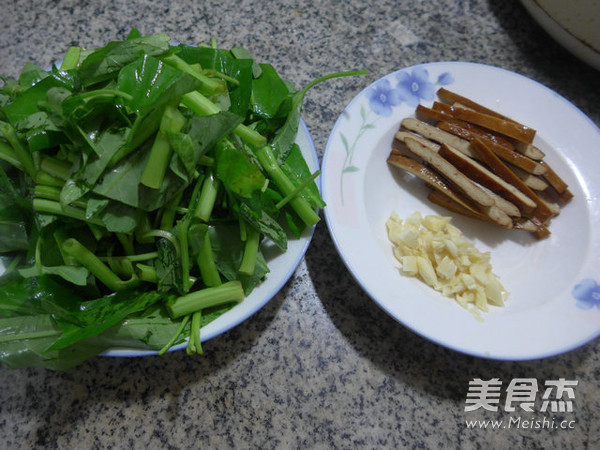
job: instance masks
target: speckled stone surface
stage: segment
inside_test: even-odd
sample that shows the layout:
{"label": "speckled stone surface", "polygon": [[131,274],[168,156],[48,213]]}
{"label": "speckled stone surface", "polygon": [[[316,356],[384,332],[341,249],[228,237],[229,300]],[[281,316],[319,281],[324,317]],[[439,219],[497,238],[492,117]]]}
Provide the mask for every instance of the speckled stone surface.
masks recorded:
{"label": "speckled stone surface", "polygon": [[[517,363],[481,360],[453,352],[421,338],[391,319],[364,293],[346,269],[329,236],[325,223],[319,224],[306,257],[285,287],[260,311],[238,327],[204,344],[203,357],[188,357],[184,352],[138,359],[96,358],[64,373],[33,369],[14,371],[0,366],[0,448],[311,448],[600,448],[600,339],[565,355],[543,360]],[[537,26],[518,1],[460,0],[346,1],[179,1],[5,0],[0,10],[0,74],[15,76],[27,60],[45,66],[60,58],[70,44],[91,47],[124,37],[133,25],[143,33],[166,32],[176,41],[195,43],[215,38],[225,47],[241,45],[300,86],[324,73],[359,68],[369,69],[367,77],[332,81],[314,88],[305,100],[304,117],[321,158],[333,123],[347,103],[368,84],[391,71],[423,62],[454,60],[491,64],[526,75],[556,90],[600,125],[600,74],[568,54]],[[468,382],[474,378],[510,380],[519,377],[543,380],[562,378],[579,380],[573,413],[556,413],[555,420],[575,420],[574,429],[467,429],[465,419],[508,419],[508,413],[464,412]]]}

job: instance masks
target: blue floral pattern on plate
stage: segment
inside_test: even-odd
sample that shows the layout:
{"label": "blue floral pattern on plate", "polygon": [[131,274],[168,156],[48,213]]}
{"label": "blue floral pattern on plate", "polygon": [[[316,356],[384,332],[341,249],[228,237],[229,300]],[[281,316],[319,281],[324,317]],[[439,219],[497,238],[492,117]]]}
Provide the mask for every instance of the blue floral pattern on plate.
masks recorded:
{"label": "blue floral pattern on plate", "polygon": [[573,297],[575,298],[577,307],[587,310],[595,307],[600,309],[600,286],[597,281],[587,278],[582,280],[573,288],[572,293]]}
{"label": "blue floral pattern on plate", "polygon": [[[340,180],[341,203],[344,204],[343,185],[344,174],[360,171],[357,167],[353,165],[352,161],[357,144],[366,131],[374,128],[378,119],[391,116],[395,108],[404,103],[411,107],[416,107],[422,100],[429,101],[434,98],[436,87],[453,83],[455,78],[448,72],[441,73],[435,82],[430,81],[428,70],[423,67],[416,67],[411,70],[406,70],[398,72],[395,77],[389,77],[379,80],[366,91],[369,109],[368,112],[364,105],[360,107],[361,125],[352,140],[343,134],[340,135],[346,154]],[[375,118],[370,114],[375,113]]]}
{"label": "blue floral pattern on plate", "polygon": [[398,106],[403,100],[400,90],[393,87],[388,79],[382,79],[373,86],[368,93],[369,101],[369,105],[372,111],[376,113],[377,115],[387,117],[391,115],[393,111],[393,107]]}

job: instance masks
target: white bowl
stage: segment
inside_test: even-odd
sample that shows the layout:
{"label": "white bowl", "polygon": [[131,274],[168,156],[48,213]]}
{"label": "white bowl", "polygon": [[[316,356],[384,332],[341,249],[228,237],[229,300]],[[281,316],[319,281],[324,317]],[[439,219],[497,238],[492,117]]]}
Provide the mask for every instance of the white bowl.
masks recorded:
{"label": "white bowl", "polygon": [[550,34],[553,38],[574,55],[600,71],[600,0],[521,0],[522,4],[543,29]]}

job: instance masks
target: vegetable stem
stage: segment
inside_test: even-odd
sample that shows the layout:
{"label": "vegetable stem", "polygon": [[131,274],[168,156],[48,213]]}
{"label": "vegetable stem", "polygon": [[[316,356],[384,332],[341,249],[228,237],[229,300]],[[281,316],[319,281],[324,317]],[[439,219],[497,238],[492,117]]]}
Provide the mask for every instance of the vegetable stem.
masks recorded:
{"label": "vegetable stem", "polygon": [[172,229],[177,211],[178,211],[178,206],[181,200],[183,192],[175,196],[175,198],[168,202],[165,207],[162,215],[160,225],[160,229],[165,231],[169,231]]}
{"label": "vegetable stem", "polygon": [[[186,93],[182,98],[182,103],[196,114],[200,116],[205,116],[217,114],[221,112],[220,108],[199,92],[197,91]],[[237,135],[245,141],[256,147],[263,147],[266,143],[266,138],[254,130],[243,124],[239,124],[232,132]]]}
{"label": "vegetable stem", "polygon": [[355,71],[338,72],[325,75],[314,80],[307,84],[302,90],[302,97],[309,90],[316,85],[321,83],[321,82],[336,78],[350,76],[366,75],[368,72],[365,70],[353,70]]}
{"label": "vegetable stem", "polygon": [[240,272],[247,275],[251,275],[254,273],[256,260],[257,256],[260,239],[260,233],[256,230],[248,226],[246,229],[246,237],[243,256],[239,269]]}
{"label": "vegetable stem", "polygon": [[22,171],[24,170],[24,167],[11,146],[7,144],[0,140],[0,159],[5,161]]}
{"label": "vegetable stem", "polygon": [[31,153],[29,151],[21,141],[18,136],[14,128],[9,123],[3,123],[0,129],[0,131],[8,142],[12,147],[14,151],[14,156],[19,160],[27,174],[33,179],[36,171]]}
{"label": "vegetable stem", "polygon": [[138,284],[140,280],[135,276],[126,281],[122,280],[93,253],[74,238],[69,238],[63,242],[62,248],[65,252],[77,260],[77,262],[90,271],[100,281],[113,291],[117,291],[132,287]]}
{"label": "vegetable stem", "polygon": [[189,258],[188,235],[188,225],[186,220],[181,220],[177,222],[176,227],[178,235],[180,250],[182,277],[183,291],[187,293],[190,289],[192,285],[189,278],[190,270]]}
{"label": "vegetable stem", "polygon": [[[296,187],[279,166],[273,153],[269,146],[265,146],[257,151],[257,157],[260,163],[273,180],[275,184],[286,197],[293,194],[296,190]],[[291,206],[307,226],[311,226],[319,222],[320,219],[317,213],[313,210],[308,202],[297,194],[288,200]]]}
{"label": "vegetable stem", "polygon": [[129,101],[133,100],[133,96],[125,92],[114,89],[98,89],[78,94],[78,97],[82,99],[93,99],[103,97],[110,97],[108,98],[116,97],[120,97],[124,99]]}
{"label": "vegetable stem", "polygon": [[166,63],[191,76],[201,83],[201,89],[205,94],[214,95],[225,92],[227,90],[225,83],[208,77],[197,70],[181,58],[174,54],[167,55],[161,58]]}
{"label": "vegetable stem", "polygon": [[177,255],[181,254],[180,253],[179,242],[174,235],[170,232],[163,230],[154,229],[146,232],[146,233],[139,237],[145,241],[147,237],[148,238],[156,237],[161,238],[167,239],[175,248]]}
{"label": "vegetable stem", "polygon": [[[40,198],[51,200],[56,202],[60,202],[60,190],[57,186],[52,186],[41,184],[39,184],[34,187],[34,193],[35,197]],[[83,200],[77,200],[70,204],[71,206],[79,208],[85,210],[87,206],[87,202]]]}
{"label": "vegetable stem", "polygon": [[218,187],[219,183],[212,170],[205,179],[203,183],[194,215],[205,222],[208,222],[212,213],[215,203],[218,191]]}
{"label": "vegetable stem", "polygon": [[208,230],[204,235],[203,242],[198,255],[197,261],[202,279],[205,285],[209,287],[215,287],[222,284],[220,276],[213,256],[210,237]]}
{"label": "vegetable stem", "polygon": [[120,260],[118,259],[127,260],[133,262],[145,261],[157,258],[159,253],[155,251],[154,252],[150,252],[139,254],[134,254],[122,256],[100,257],[98,258],[103,261],[109,258]]}
{"label": "vegetable stem", "polygon": [[158,355],[162,355],[168,351],[168,349],[172,347],[177,340],[181,334],[183,330],[189,321],[190,317],[190,315],[186,315],[182,320],[177,330],[166,345],[160,350],[158,351]]}
{"label": "vegetable stem", "polygon": [[41,170],[54,177],[65,180],[69,177],[71,169],[71,165],[66,162],[53,157],[46,156],[41,159],[40,164],[40,170]]}
{"label": "vegetable stem", "polygon": [[64,186],[64,179],[62,180],[51,175],[45,172],[39,170],[36,174],[35,181],[37,184],[51,186],[61,188]]}
{"label": "vegetable stem", "polygon": [[167,106],[163,114],[160,126],[140,180],[142,184],[153,189],[160,189],[171,158],[172,150],[168,135],[171,133],[178,133],[183,127],[185,123],[185,117],[174,106]]}
{"label": "vegetable stem", "polygon": [[317,171],[295,188],[291,193],[287,195],[275,205],[279,210],[292,199],[296,196],[316,179],[320,175],[320,171]]}
{"label": "vegetable stem", "polygon": [[153,266],[148,265],[140,263],[139,262],[136,266],[138,272],[139,278],[143,281],[154,283],[158,283],[158,278],[156,270]]}
{"label": "vegetable stem", "polygon": [[174,303],[167,305],[167,309],[172,318],[177,318],[213,306],[234,302],[238,303],[244,299],[244,292],[241,282],[237,280],[233,280],[215,287],[209,287],[190,293],[178,298]]}
{"label": "vegetable stem", "polygon": [[200,328],[202,314],[200,310],[192,314],[192,321],[190,327],[190,334],[186,351],[188,355],[197,354],[202,354],[203,352],[201,345]]}
{"label": "vegetable stem", "polygon": [[67,254],[62,248],[62,244],[68,239],[67,234],[64,228],[58,228],[53,234],[54,237],[62,257],[65,264],[73,266],[77,265],[77,261],[72,256]]}
{"label": "vegetable stem", "polygon": [[61,205],[59,202],[42,198],[33,198],[33,206],[35,210],[39,212],[67,217],[100,226],[105,226],[98,218],[86,218],[86,213],[83,209],[66,205],[66,206]]}

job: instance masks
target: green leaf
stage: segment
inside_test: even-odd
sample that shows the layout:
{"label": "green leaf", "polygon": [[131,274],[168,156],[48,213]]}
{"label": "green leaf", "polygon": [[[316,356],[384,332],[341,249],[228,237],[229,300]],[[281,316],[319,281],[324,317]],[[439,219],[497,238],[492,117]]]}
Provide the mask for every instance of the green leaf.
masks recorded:
{"label": "green leaf", "polygon": [[253,275],[244,275],[239,273],[239,268],[243,257],[244,245],[239,236],[240,231],[238,226],[234,224],[219,223],[209,228],[210,240],[215,261],[219,271],[228,281],[237,280],[241,281],[245,293],[247,296],[269,271],[267,265],[261,252],[258,253]]}
{"label": "green leaf", "polygon": [[67,181],[62,189],[60,199],[62,204],[67,205],[77,200],[93,189],[95,185],[109,165],[112,158],[121,148],[127,145],[130,128],[117,128],[107,130],[101,133],[96,142],[91,142],[94,150],[94,153],[72,177]]}
{"label": "green leaf", "polygon": [[254,196],[250,199],[243,199],[239,207],[239,214],[254,228],[272,240],[277,247],[283,251],[287,250],[287,234],[277,220],[264,209],[256,206],[260,201],[257,196]]}
{"label": "green leaf", "polygon": [[250,105],[252,89],[252,80],[253,76],[254,60],[246,55],[248,57],[242,59],[233,57],[232,52],[220,49],[216,49],[209,47],[200,47],[185,45],[180,45],[178,56],[189,64],[200,64],[203,70],[212,70],[217,73],[221,73],[235,80],[235,83],[228,82],[229,94],[228,92],[229,104],[228,111],[242,118],[246,118]]}
{"label": "green leaf", "polygon": [[158,292],[141,293],[134,291],[127,290],[108,295],[97,299],[85,302],[81,305],[78,317],[84,326],[79,326],[73,323],[60,320],[56,320],[64,334],[48,347],[47,351],[63,349],[79,341],[95,336],[122,321],[129,315],[143,310],[155,303],[162,297]]}
{"label": "green leaf", "polygon": [[72,92],[75,88],[73,79],[66,72],[51,72],[48,76],[18,95],[12,102],[5,106],[2,110],[12,125],[14,125],[18,122],[25,119],[29,116],[40,111],[40,104],[46,103],[48,91],[52,88],[60,87]]}
{"label": "green leaf", "polygon": [[[107,348],[132,348],[144,350],[159,350],[164,347],[175,333],[180,325],[180,321],[175,321],[170,318],[162,306],[155,305],[140,315],[130,316],[122,322],[106,330],[98,336],[98,340],[104,342]],[[182,338],[177,343],[184,342]]]}
{"label": "green leaf", "polygon": [[172,243],[166,239],[159,239],[157,242],[158,258],[156,259],[155,266],[158,279],[158,291],[164,293],[168,292],[174,289],[176,292],[183,293],[183,282],[180,264],[180,260],[177,256],[177,251]]}
{"label": "green leaf", "polygon": [[23,250],[27,250],[29,246],[28,225],[27,217],[30,213],[30,206],[29,201],[24,198],[20,194],[10,182],[4,171],[0,169],[0,252],[7,252]]}
{"label": "green leaf", "polygon": [[96,216],[104,209],[108,206],[110,200],[103,198],[102,199],[96,198],[90,198],[86,204],[86,219],[90,219]]}
{"label": "green leaf", "polygon": [[226,189],[235,194],[245,198],[249,198],[253,192],[260,190],[264,187],[266,180],[264,176],[257,165],[251,163],[244,154],[231,145],[223,144],[217,146],[216,163],[216,175],[222,182]]}
{"label": "green leaf", "polygon": [[80,64],[79,75],[84,86],[89,86],[113,78],[122,68],[145,54],[152,56],[159,56],[169,52],[169,36],[165,34],[156,34],[151,36],[132,38],[125,41],[113,41],[89,54]]}
{"label": "green leaf", "polygon": [[21,86],[26,87],[30,87],[34,85],[49,75],[47,71],[37,65],[27,62],[24,66],[20,73],[18,82]]}
{"label": "green leaf", "polygon": [[261,76],[253,81],[252,88],[252,104],[253,110],[258,116],[266,118],[273,118],[277,116],[281,106],[290,94],[287,86],[279,76],[273,67],[268,64],[260,64],[261,70]]}
{"label": "green leaf", "polygon": [[190,136],[184,133],[168,133],[167,136],[169,144],[173,151],[175,156],[171,158],[170,169],[181,178],[187,182],[191,182],[196,170],[196,165],[197,161],[195,156],[194,145]]}
{"label": "green leaf", "polygon": [[129,206],[147,211],[153,211],[165,205],[186,187],[186,183],[179,177],[173,173],[167,172],[160,189],[150,189],[140,184],[141,178],[149,153],[146,148],[141,148],[111,168],[93,188],[93,192],[101,196],[121,202]]}
{"label": "green leaf", "polygon": [[0,290],[0,317],[12,317],[20,315],[53,314],[67,320],[78,321],[73,314],[84,300],[72,290],[48,276],[42,276],[33,278],[18,278],[3,284]]}
{"label": "green leaf", "polygon": [[123,68],[118,75],[118,89],[131,95],[133,99],[124,101],[126,105],[135,111],[141,111],[151,108],[160,108],[168,103],[172,103],[185,94],[194,90],[199,86],[199,82],[194,78],[151,56],[146,54]]}
{"label": "green leaf", "polygon": [[196,161],[202,155],[207,153],[218,141],[227,136],[242,122],[242,119],[238,116],[229,112],[219,112],[221,113],[203,117],[195,117],[192,119],[188,133],[194,145],[195,155]]}
{"label": "green leaf", "polygon": [[141,211],[137,209],[119,202],[111,201],[106,207],[99,212],[98,216],[109,232],[122,233],[128,234],[138,227],[141,220]]}
{"label": "green leaf", "polygon": [[43,111],[39,111],[17,122],[15,127],[19,132],[23,134],[28,144],[30,151],[33,152],[55,147],[62,143],[66,142],[67,140],[64,134],[47,112]]}
{"label": "green leaf", "polygon": [[[290,178],[296,180],[295,183],[299,185],[312,177],[312,174],[297,144],[293,144],[285,162],[281,167]],[[313,182],[301,191],[301,195],[309,201],[314,208],[321,208],[325,207],[325,203],[321,197],[317,186],[315,182]]]}
{"label": "green leaf", "polygon": [[42,266],[39,268],[35,266],[18,269],[18,273],[25,278],[37,277],[43,275],[56,275],[73,284],[80,286],[85,286],[87,283],[87,278],[89,274],[88,270],[86,268],[79,266],[66,266]]}

